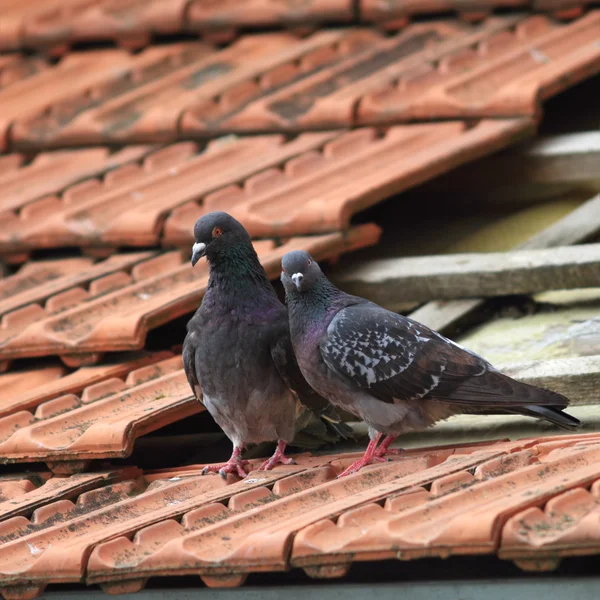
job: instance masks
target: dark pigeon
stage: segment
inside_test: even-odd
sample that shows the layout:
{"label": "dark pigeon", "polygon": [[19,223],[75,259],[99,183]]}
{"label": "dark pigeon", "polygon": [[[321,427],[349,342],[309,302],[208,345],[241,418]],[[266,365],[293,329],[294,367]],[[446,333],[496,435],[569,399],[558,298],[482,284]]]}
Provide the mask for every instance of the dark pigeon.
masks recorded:
{"label": "dark pigeon", "polygon": [[246,445],[278,440],[277,451],[260,469],[268,470],[278,463],[288,464],[293,462],[283,454],[298,428],[309,422],[303,404],[326,425],[328,440],[352,435],[351,429],[340,421],[335,409],[309,386],[301,374],[292,349],[286,308],[279,300],[260,263],[247,232],[239,222],[225,212],[213,212],[202,217],[195,223],[192,267],[203,255],[207,257],[210,269],[209,283],[201,305],[188,323],[183,349],[183,363],[188,380],[196,396],[204,405],[234,445],[232,456],[224,466],[208,466],[205,471],[219,471],[223,477],[228,473],[235,473],[242,477],[246,475],[241,453]]}
{"label": "dark pigeon", "polygon": [[[390,444],[402,433],[426,428],[455,414],[519,414],[544,419],[566,429],[577,429],[581,422],[561,410],[568,405],[568,399],[557,393],[518,382],[496,370],[489,362],[416,321],[389,311],[368,300],[342,292],[325,277],[318,265],[305,251],[293,251],[283,257],[281,278],[285,288],[293,347],[302,372],[311,386],[335,405],[348,411],[367,422],[371,440],[363,457],[348,468],[341,476],[355,472],[366,464],[383,461]],[[379,446],[381,436],[387,436]]]}

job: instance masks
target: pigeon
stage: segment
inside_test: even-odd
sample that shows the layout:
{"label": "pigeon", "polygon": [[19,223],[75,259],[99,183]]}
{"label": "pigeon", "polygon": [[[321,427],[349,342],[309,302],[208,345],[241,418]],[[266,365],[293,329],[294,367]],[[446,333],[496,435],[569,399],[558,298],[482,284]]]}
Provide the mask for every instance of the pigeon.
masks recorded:
{"label": "pigeon", "polygon": [[286,294],[292,342],[301,371],[310,385],[330,402],[362,419],[368,425],[370,442],[363,456],[339,476],[346,476],[369,464],[386,461],[386,454],[401,452],[388,449],[397,437],[405,432],[422,430],[455,414],[517,414],[540,418],[566,429],[577,429],[581,424],[577,419],[562,411],[570,402],[563,395],[517,381],[499,372],[485,359],[410,318],[391,312],[363,298],[346,294],[329,281],[309,253],[295,250],[283,256],[281,278]]}
{"label": "pigeon", "polygon": [[213,212],[203,216],[195,223],[192,267],[205,255],[209,265],[209,281],[202,303],[188,323],[182,354],[185,373],[196,398],[202,403],[233,444],[233,453],[225,466],[212,465],[205,467],[205,473],[218,471],[224,478],[229,473],[246,476],[241,455],[245,445],[277,440],[277,451],[259,468],[267,471],[279,463],[292,464],[292,459],[285,457],[285,447],[294,437],[295,431],[308,422],[306,415],[317,416],[326,426],[329,438],[352,438],[352,430],[341,421],[333,406],[310,387],[302,375],[292,350],[287,310],[278,297],[264,270],[252,245],[250,236],[241,224],[225,212]]}

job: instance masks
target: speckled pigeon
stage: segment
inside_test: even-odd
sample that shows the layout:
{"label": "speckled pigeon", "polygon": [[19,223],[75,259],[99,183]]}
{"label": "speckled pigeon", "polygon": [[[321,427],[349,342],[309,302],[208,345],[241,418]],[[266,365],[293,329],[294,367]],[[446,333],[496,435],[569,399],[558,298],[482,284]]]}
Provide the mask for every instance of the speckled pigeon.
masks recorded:
{"label": "speckled pigeon", "polygon": [[[308,253],[294,250],[283,257],[281,278],[285,289],[293,347],[302,372],[311,386],[334,404],[364,420],[369,427],[370,442],[363,457],[351,465],[340,477],[355,472],[371,462],[382,462],[389,451],[390,444],[402,433],[426,428],[455,414],[518,414],[541,418],[567,429],[576,429],[581,425],[577,419],[561,411],[568,405],[568,399],[557,393],[518,382],[496,370],[489,362],[416,321],[389,311],[363,298],[346,294],[331,283]],[[379,447],[381,436],[386,436]]]}
{"label": "speckled pigeon", "polygon": [[204,472],[219,471],[222,476],[232,472],[242,477],[246,475],[241,453],[245,445],[278,440],[276,453],[260,467],[267,471],[278,463],[289,464],[293,461],[284,455],[285,448],[299,428],[309,423],[306,416],[320,418],[328,440],[350,437],[353,431],[340,420],[334,408],[308,385],[301,373],[292,350],[286,307],[279,300],[253,248],[249,234],[239,222],[225,212],[213,212],[202,217],[194,224],[193,267],[203,255],[207,257],[210,273],[207,291],[200,306],[188,323],[183,349],[183,363],[188,380],[196,396],[204,405],[234,445],[232,456],[224,466],[211,465]]}

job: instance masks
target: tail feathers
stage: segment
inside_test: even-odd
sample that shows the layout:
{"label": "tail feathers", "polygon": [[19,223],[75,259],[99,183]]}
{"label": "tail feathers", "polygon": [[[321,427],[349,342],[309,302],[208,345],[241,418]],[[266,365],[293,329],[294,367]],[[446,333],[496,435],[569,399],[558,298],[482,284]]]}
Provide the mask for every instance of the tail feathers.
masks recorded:
{"label": "tail feathers", "polygon": [[576,418],[553,406],[545,406],[530,405],[513,410],[516,413],[543,419],[563,428],[569,430],[578,430],[581,426],[581,422]]}
{"label": "tail feathers", "polygon": [[350,439],[354,440],[356,437],[353,429],[342,421],[336,410],[330,405],[319,415],[321,420],[324,422],[328,429],[335,433],[336,436],[340,439],[346,440]]}
{"label": "tail feathers", "polygon": [[327,444],[331,444],[339,442],[343,440],[352,440],[356,439],[353,429],[341,420],[334,407],[330,405],[317,413],[311,410],[304,409],[296,418],[296,434],[292,443],[294,446],[310,450],[319,448]]}

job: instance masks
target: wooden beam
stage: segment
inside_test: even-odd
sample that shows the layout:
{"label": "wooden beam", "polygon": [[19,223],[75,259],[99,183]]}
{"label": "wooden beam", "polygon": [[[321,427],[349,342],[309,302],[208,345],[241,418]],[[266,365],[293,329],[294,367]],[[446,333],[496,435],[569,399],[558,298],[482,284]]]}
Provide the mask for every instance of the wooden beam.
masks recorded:
{"label": "wooden beam", "polygon": [[348,270],[337,279],[344,289],[350,293],[365,296],[383,305],[389,305],[393,302],[420,302],[435,299],[449,299],[516,294],[529,294],[549,290],[597,287],[600,281],[600,244],[588,244],[579,247],[568,246],[538,250],[524,250],[494,253],[474,253],[387,259],[371,261],[365,265]]}
{"label": "wooden beam", "polygon": [[[526,243],[529,248],[552,248],[558,239],[562,245],[572,245],[580,243],[600,233],[600,212],[597,207],[600,203],[599,197],[595,196],[568,215],[545,230],[535,235]],[[485,303],[483,299],[471,299],[446,302],[434,301],[426,304],[409,315],[414,319],[439,331],[458,328],[465,320],[472,318],[473,314],[483,308]],[[574,224],[586,222],[584,229],[579,230]]]}
{"label": "wooden beam", "polygon": [[[438,189],[444,193],[465,192],[465,174],[468,174],[468,193],[484,191],[488,194],[491,189],[536,184],[556,184],[563,183],[578,184],[600,181],[600,130],[541,137],[518,145],[491,156],[479,160],[476,165],[463,166],[431,183],[431,190]],[[510,178],[505,176],[510,172]]]}

